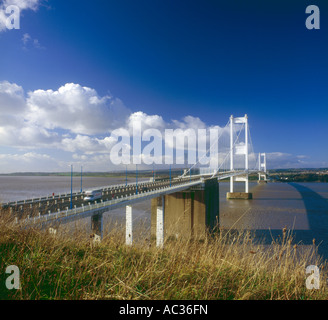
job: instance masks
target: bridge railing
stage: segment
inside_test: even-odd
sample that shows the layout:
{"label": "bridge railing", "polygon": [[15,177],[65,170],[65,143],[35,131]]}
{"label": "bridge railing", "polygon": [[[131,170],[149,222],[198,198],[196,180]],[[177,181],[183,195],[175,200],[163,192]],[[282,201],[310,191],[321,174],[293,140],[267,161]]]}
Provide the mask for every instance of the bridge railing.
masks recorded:
{"label": "bridge railing", "polygon": [[[32,217],[29,217],[22,222],[26,223],[40,223],[52,221],[64,218],[68,218],[74,216],[84,213],[91,212],[95,210],[107,209],[110,210],[112,206],[116,208],[121,206],[128,205],[130,201],[133,201],[138,199],[155,197],[161,194],[165,194],[172,193],[182,188],[185,189],[192,186],[202,183],[203,179],[200,178],[199,180],[194,180],[191,182],[186,183],[183,180],[180,184],[169,187],[170,186],[165,186],[158,188],[155,190],[141,192],[138,194],[123,195],[119,198],[109,200],[93,204],[89,204],[84,206],[60,211],[36,216]],[[18,222],[18,220],[15,221]]]}
{"label": "bridge railing", "polygon": [[[54,195],[42,196],[33,198],[29,198],[21,200],[15,201],[6,202],[1,204],[3,207],[6,206],[16,205],[31,204],[38,202],[48,201],[50,200],[66,198],[71,196],[71,195],[70,191],[66,193],[62,193]],[[122,188],[126,187],[127,186],[132,186],[137,184],[134,182],[129,182],[131,183],[115,184],[116,185],[101,186],[96,188],[105,191],[113,189]],[[72,196],[77,196],[85,194],[83,193],[85,192],[75,191],[77,192],[72,192]],[[138,185],[143,185],[149,182],[148,180],[143,180],[139,182],[138,181]]]}

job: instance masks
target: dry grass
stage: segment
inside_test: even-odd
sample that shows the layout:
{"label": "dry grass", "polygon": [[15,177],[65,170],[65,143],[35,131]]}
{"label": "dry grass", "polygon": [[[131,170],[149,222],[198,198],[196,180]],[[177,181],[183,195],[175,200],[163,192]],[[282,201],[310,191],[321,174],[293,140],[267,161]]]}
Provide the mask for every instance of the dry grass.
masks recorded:
{"label": "dry grass", "polygon": [[[166,241],[164,249],[157,249],[152,242],[143,242],[131,247],[125,246],[123,231],[113,230],[99,245],[91,245],[89,240],[79,233],[64,236],[52,235],[37,229],[21,229],[3,219],[0,222],[0,251],[1,257],[0,299],[186,299],[190,300],[199,299],[211,300],[222,299],[327,299],[326,274],[324,265],[317,256],[316,247],[306,248],[295,246],[290,231],[283,230],[280,238],[273,241],[269,246],[256,243],[250,232],[222,231],[208,236],[202,239]],[[304,269],[312,263],[321,267],[320,290],[307,290],[305,284],[307,276]],[[4,284],[8,275],[3,272],[8,265],[17,265],[20,270],[21,290],[7,290]]]}

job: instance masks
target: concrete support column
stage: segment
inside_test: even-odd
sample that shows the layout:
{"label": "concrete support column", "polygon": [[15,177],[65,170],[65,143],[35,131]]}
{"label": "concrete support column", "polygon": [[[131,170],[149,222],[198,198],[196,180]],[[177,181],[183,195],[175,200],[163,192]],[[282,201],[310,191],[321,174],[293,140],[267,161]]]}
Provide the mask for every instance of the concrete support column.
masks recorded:
{"label": "concrete support column", "polygon": [[95,214],[91,216],[91,228],[93,235],[92,235],[94,239],[95,242],[99,241],[100,242],[102,240],[103,236],[103,214],[101,213],[97,214]]}
{"label": "concrete support column", "polygon": [[126,206],[126,245],[132,245],[133,241],[133,227],[132,210],[132,206]]}
{"label": "concrete support column", "polygon": [[163,243],[165,238],[174,239],[181,238],[202,238],[205,234],[207,230],[212,230],[218,225],[219,213],[219,187],[217,178],[205,180],[202,186],[192,188],[188,190],[174,193],[158,198],[152,199],[151,218],[151,230],[152,238],[156,238],[156,244],[160,247]]}
{"label": "concrete support column", "polygon": [[162,248],[164,244],[164,217],[165,203],[164,196],[162,196],[162,205],[161,207],[157,207],[156,214],[156,246]]}

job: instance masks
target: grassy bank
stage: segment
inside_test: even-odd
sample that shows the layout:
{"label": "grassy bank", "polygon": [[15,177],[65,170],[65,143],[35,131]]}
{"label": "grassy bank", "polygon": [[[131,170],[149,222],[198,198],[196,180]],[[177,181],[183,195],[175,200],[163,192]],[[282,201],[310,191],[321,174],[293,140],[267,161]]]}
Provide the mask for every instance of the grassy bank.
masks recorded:
{"label": "grassy bank", "polygon": [[[295,246],[288,231],[283,230],[280,239],[267,246],[256,244],[249,233],[224,232],[209,236],[201,241],[171,241],[166,243],[164,249],[159,249],[147,242],[131,247],[124,246],[124,234],[119,230],[111,232],[99,245],[93,245],[79,233],[68,236],[54,236],[38,230],[22,230],[1,220],[0,227],[0,251],[1,257],[0,299],[216,299],[327,299],[326,274],[322,264],[315,256],[315,247],[304,250],[299,246]],[[317,264],[321,269],[320,275],[322,279],[319,290],[307,290],[305,283],[307,276],[304,269],[310,264]],[[9,275],[4,272],[8,265],[18,265],[20,272],[20,289],[8,290],[4,284]]]}

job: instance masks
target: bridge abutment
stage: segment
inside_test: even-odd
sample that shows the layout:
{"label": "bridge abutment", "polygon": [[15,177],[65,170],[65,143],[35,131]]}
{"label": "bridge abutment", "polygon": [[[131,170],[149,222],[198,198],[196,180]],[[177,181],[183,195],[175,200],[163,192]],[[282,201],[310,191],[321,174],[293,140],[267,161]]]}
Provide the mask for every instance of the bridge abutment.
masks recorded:
{"label": "bridge abutment", "polygon": [[164,239],[191,238],[202,238],[208,230],[212,230],[218,226],[219,218],[219,186],[217,178],[205,180],[203,184],[198,187],[194,187],[187,190],[152,199],[151,204],[151,232],[152,238],[156,238],[157,246],[161,246]]}

